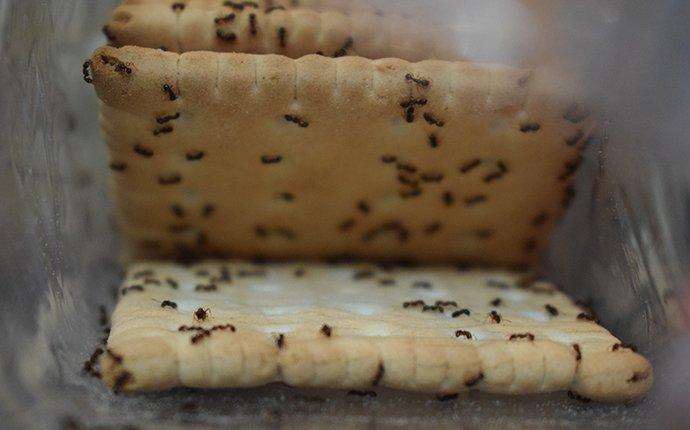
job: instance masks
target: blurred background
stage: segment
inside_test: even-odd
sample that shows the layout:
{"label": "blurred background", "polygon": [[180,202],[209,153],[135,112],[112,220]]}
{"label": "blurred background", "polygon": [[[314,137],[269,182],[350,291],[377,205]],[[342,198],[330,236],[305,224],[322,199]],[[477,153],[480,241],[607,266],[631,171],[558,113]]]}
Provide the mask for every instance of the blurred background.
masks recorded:
{"label": "blurred background", "polygon": [[571,295],[592,305],[603,325],[624,341],[636,344],[655,364],[656,382],[648,398],[632,405],[579,405],[562,395],[504,398],[471,394],[455,403],[431,402],[427,397],[390,392],[371,400],[345,398],[342,393],[318,393],[323,402],[314,402],[312,394],[284,387],[196,392],[181,389],[154,395],[114,396],[98,382],[81,374],[81,365],[102,335],[98,326],[100,304],[111,310],[114,304],[113,288],[122,274],[114,257],[117,243],[110,214],[106,149],[99,134],[96,97],[81,76],[81,63],[105,40],[100,31],[116,1],[101,0],[0,0],[0,428],[40,428],[115,427],[135,424],[140,428],[241,425],[255,428],[457,426],[489,428],[532,427],[685,427],[690,408],[690,330],[690,45],[690,2],[489,0],[480,2],[459,0],[312,0],[316,7],[359,13],[366,11],[413,17],[422,29],[419,37],[433,37],[446,51],[467,60],[557,68],[579,75],[602,117],[601,133],[588,149],[578,179],[576,200],[558,229],[545,261],[546,273]]}

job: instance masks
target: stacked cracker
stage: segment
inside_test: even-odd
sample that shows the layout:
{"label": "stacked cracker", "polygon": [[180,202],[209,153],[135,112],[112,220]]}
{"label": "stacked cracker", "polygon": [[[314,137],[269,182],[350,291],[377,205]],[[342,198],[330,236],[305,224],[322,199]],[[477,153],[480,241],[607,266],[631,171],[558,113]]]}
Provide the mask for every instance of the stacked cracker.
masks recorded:
{"label": "stacked cracker", "polygon": [[[196,258],[208,256],[258,257],[275,259],[353,257],[385,261],[459,262],[524,267],[535,264],[552,228],[573,195],[571,182],[594,123],[573,89],[536,71],[500,66],[433,60],[411,63],[402,59],[369,59],[396,55],[413,60],[426,49],[425,42],[396,45],[389,17],[371,14],[366,20],[286,3],[187,1],[123,2],[105,29],[114,47],[99,48],[84,69],[102,102],[101,122],[111,154],[119,224],[129,259]],[[371,285],[337,277],[338,269],[326,266],[308,267],[319,276],[296,283],[282,274],[268,283],[260,277],[233,283],[238,274],[228,268],[202,283],[183,267],[153,264],[141,283],[126,279],[103,363],[103,378],[117,390],[161,389],[173,386],[216,387],[250,386],[279,380],[293,385],[362,389],[375,385],[452,394],[471,387],[493,392],[518,393],[573,389],[577,395],[601,400],[631,399],[645,392],[651,382],[650,364],[594,323],[576,319],[580,311],[555,292],[556,314],[536,316],[527,309],[540,299],[510,287],[506,297],[487,303],[481,274],[468,279],[433,269],[448,288],[424,295],[412,294],[393,276],[387,285]],[[378,309],[372,315],[386,327],[368,323],[355,312],[340,312],[353,300],[342,295],[346,290]],[[284,301],[306,302],[305,319],[280,310],[268,290]],[[467,303],[474,316],[459,325],[453,309],[438,303]],[[400,311],[401,301],[422,309],[421,315]],[[616,371],[599,363],[602,356],[614,364]],[[244,53],[193,52],[189,50],[250,52]],[[270,264],[265,270],[285,271]],[[378,378],[379,367],[389,369]]]}

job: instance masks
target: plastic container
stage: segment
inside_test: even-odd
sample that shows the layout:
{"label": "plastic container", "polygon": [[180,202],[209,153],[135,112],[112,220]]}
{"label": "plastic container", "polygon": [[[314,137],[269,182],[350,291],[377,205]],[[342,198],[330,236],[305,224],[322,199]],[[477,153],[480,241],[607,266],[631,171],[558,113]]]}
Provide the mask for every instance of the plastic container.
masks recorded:
{"label": "plastic container", "polygon": [[323,7],[372,8],[420,17],[459,54],[470,60],[531,64],[537,61],[567,64],[580,70],[605,117],[602,138],[590,146],[578,178],[576,201],[559,227],[546,260],[547,273],[576,298],[591,300],[604,325],[624,341],[635,343],[655,364],[655,385],[645,400],[631,405],[578,404],[560,394],[511,398],[471,394],[455,402],[437,402],[426,396],[387,391],[373,400],[352,399],[339,392],[310,392],[279,386],[239,390],[197,391],[180,389],[165,393],[115,396],[98,381],[82,375],[80,367],[102,335],[98,327],[99,305],[114,307],[113,287],[122,275],[115,259],[117,240],[110,217],[111,207],[107,185],[106,154],[98,129],[96,96],[81,78],[81,63],[104,39],[99,31],[115,1],[14,0],[0,3],[0,290],[0,428],[76,428],[69,425],[114,426],[136,425],[141,428],[248,426],[252,428],[389,427],[534,427],[551,428],[682,426],[686,421],[690,399],[685,388],[690,381],[690,269],[690,53],[688,49],[690,8],[688,3],[489,1],[364,1],[352,3],[323,1]]}

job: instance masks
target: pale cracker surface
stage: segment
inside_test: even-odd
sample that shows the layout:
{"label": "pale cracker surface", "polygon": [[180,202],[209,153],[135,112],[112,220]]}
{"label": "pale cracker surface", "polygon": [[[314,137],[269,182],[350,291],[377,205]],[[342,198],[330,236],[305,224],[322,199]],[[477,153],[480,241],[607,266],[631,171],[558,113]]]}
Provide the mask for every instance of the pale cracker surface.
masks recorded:
{"label": "pale cracker surface", "polygon": [[[597,324],[582,317],[587,313],[548,283],[538,281],[527,287],[517,287],[518,274],[506,272],[463,271],[450,267],[384,267],[361,263],[331,265],[310,263],[258,264],[240,261],[209,261],[190,266],[149,262],[132,265],[120,289],[121,298],[115,310],[107,346],[111,353],[102,355],[101,370],[104,379],[112,388],[128,391],[160,390],[178,386],[213,388],[258,386],[279,381],[293,386],[373,390],[379,387],[447,394],[475,389],[494,393],[517,394],[570,390],[589,399],[618,402],[643,396],[653,382],[650,363]],[[201,320],[194,315],[200,307],[207,314]]]}

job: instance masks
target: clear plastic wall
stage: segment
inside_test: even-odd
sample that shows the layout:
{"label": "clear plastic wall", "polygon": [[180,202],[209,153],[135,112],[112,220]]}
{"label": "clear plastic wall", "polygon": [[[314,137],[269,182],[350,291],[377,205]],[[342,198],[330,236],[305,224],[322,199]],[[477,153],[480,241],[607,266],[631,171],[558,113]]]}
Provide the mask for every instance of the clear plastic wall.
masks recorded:
{"label": "clear plastic wall", "polygon": [[78,423],[87,426],[122,426],[134,424],[142,428],[243,425],[255,428],[364,427],[523,427],[563,427],[683,425],[690,403],[687,387],[690,382],[690,252],[690,26],[690,6],[687,2],[563,1],[531,1],[389,0],[348,2],[323,0],[320,5],[355,11],[366,7],[415,17],[463,59],[529,65],[535,62],[564,65],[581,75],[603,118],[601,137],[588,148],[578,179],[576,201],[560,225],[546,260],[547,274],[577,299],[590,300],[604,325],[625,341],[636,343],[655,365],[656,383],[646,400],[630,405],[579,405],[560,395],[511,398],[471,394],[455,402],[438,403],[425,396],[387,392],[373,400],[351,399],[338,392],[306,392],[279,386],[247,390],[194,391],[181,389],[158,394],[114,395],[99,382],[80,373],[82,364],[103,335],[98,325],[101,304],[111,311],[121,270],[115,258],[117,246],[107,185],[106,152],[98,130],[96,97],[81,76],[81,63],[104,39],[99,31],[115,2],[102,0],[8,0],[0,3],[0,333],[0,428],[58,428]]}

